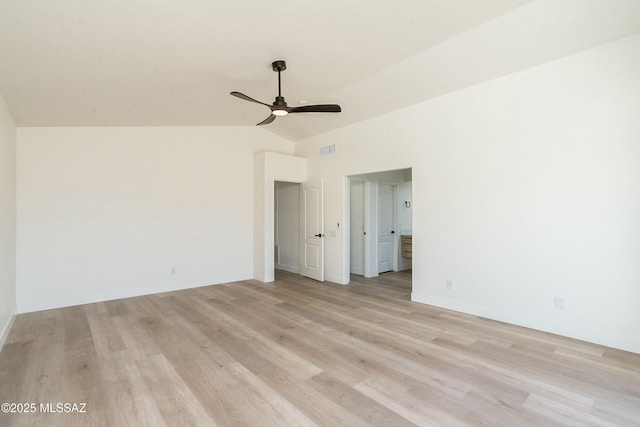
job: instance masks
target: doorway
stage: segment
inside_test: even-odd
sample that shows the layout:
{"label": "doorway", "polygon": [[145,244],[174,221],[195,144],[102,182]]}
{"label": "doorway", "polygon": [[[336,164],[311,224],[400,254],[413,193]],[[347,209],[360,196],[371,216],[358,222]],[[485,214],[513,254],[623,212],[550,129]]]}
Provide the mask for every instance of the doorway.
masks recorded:
{"label": "doorway", "polygon": [[300,184],[287,182],[276,181],[274,184],[274,266],[276,270],[281,270],[293,273],[300,274]]}
{"label": "doorway", "polygon": [[376,277],[382,273],[392,271],[398,272],[403,271],[411,274],[411,254],[402,251],[402,242],[413,234],[412,195],[411,169],[396,170],[363,174],[348,177],[349,214],[350,226],[348,235],[349,261],[349,274],[359,275],[369,278]]}
{"label": "doorway", "polygon": [[323,189],[322,181],[316,182],[312,180],[304,183],[295,183],[278,181],[274,181],[274,239],[274,269],[286,271],[308,277],[321,282],[324,281],[324,260]]}

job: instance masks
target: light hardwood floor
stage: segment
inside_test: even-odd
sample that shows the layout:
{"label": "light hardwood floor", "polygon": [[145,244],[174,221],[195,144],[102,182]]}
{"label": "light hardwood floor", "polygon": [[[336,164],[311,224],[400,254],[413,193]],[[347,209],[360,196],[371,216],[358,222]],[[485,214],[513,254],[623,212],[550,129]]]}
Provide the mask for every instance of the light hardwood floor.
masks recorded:
{"label": "light hardwood floor", "polygon": [[640,355],[630,353],[410,302],[410,273],[387,273],[372,281],[354,277],[351,286],[323,284],[278,271],[276,282],[269,284],[247,281],[19,315],[0,354],[0,401],[22,403],[86,403],[86,413],[36,413],[0,414],[0,425],[205,426],[369,426],[488,425],[493,426],[640,425]]}

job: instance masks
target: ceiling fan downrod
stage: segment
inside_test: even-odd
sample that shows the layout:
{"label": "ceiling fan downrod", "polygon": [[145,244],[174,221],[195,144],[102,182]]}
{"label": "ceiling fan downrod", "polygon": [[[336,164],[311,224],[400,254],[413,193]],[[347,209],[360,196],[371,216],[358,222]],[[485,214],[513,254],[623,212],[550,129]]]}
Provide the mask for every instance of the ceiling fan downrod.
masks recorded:
{"label": "ceiling fan downrod", "polygon": [[[272,63],[272,69],[278,73],[278,95],[274,104],[274,106],[284,107],[288,106],[281,94],[281,72],[286,70],[286,62],[283,60],[279,60]],[[281,115],[287,115],[284,111]]]}

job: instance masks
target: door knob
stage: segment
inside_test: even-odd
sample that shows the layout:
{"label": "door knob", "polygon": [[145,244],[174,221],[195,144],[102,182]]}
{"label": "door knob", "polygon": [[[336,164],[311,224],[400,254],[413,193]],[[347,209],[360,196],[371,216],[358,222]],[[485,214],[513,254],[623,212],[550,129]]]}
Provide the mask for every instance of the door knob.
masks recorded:
{"label": "door knob", "polygon": [[393,230],[391,230],[391,234],[395,234],[395,231]]}
{"label": "door knob", "polygon": [[315,237],[320,237],[318,238],[324,237],[324,234],[320,233],[321,234],[316,234]]}

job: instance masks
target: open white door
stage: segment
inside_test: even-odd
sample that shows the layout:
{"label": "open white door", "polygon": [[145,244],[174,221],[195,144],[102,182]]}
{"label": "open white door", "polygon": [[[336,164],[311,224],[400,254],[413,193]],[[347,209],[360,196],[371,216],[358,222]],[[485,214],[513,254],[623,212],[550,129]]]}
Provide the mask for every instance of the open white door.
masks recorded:
{"label": "open white door", "polygon": [[320,281],[324,281],[324,232],[323,227],[324,223],[323,218],[323,183],[321,179],[317,181],[309,181],[302,184],[301,211],[301,230],[302,238],[301,253],[302,275]]}
{"label": "open white door", "polygon": [[393,185],[379,184],[378,211],[378,272],[381,273],[393,270],[394,229],[394,200]]}

